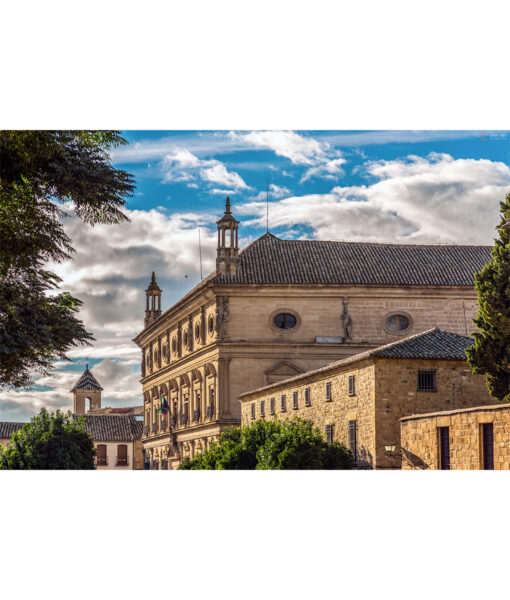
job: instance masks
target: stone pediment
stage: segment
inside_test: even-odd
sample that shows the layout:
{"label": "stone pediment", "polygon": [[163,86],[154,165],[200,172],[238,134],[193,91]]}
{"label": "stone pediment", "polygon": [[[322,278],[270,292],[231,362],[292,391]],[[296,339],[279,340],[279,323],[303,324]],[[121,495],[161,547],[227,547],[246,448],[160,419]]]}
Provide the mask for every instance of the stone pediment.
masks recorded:
{"label": "stone pediment", "polygon": [[304,370],[296,365],[288,361],[280,361],[265,371],[266,381],[267,384],[275,383],[289,378],[300,374],[304,372]]}

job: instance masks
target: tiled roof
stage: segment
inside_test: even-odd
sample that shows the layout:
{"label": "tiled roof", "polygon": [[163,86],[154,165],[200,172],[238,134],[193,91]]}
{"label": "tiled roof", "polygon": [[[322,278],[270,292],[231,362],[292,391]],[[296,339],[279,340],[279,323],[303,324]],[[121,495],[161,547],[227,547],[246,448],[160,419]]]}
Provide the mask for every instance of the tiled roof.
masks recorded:
{"label": "tiled roof", "polygon": [[[86,421],[85,428],[90,434],[92,438],[95,442],[102,442],[115,441],[124,442],[133,441],[141,438],[143,430],[143,422],[136,419],[135,415],[117,415],[113,414],[95,415],[88,415],[84,415]],[[73,415],[73,418],[78,419],[78,415]]]}
{"label": "tiled roof", "polygon": [[125,415],[129,414],[136,415],[144,415],[144,408],[142,404],[138,406],[122,407],[106,407],[98,409],[93,409],[88,411],[87,414],[112,414]]}
{"label": "tiled roof", "polygon": [[329,284],[368,285],[473,286],[474,276],[491,258],[491,246],[420,245],[388,244],[307,240],[282,240],[267,232],[244,249],[240,254],[240,264],[235,274],[218,274],[213,281],[220,283],[257,284]]}
{"label": "tiled roof", "polygon": [[11,435],[15,432],[19,430],[26,423],[6,422],[0,422],[0,439],[10,439]]}
{"label": "tiled roof", "polygon": [[465,350],[473,344],[473,338],[434,328],[382,346],[357,354],[345,359],[327,364],[323,367],[309,371],[299,375],[241,394],[239,398],[266,390],[302,380],[308,377],[327,372],[335,368],[354,363],[370,358],[449,360],[461,361],[466,360]]}
{"label": "tiled roof", "polygon": [[80,378],[74,386],[70,391],[73,392],[78,389],[91,390],[103,390],[103,389],[97,380],[88,368],[88,365]]}

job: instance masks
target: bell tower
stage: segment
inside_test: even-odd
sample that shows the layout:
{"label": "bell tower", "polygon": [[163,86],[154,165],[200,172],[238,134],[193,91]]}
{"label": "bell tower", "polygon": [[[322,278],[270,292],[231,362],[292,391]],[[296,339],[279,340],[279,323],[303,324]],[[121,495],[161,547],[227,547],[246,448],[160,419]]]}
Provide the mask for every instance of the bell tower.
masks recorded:
{"label": "bell tower", "polygon": [[216,273],[235,274],[239,263],[238,232],[239,221],[232,216],[229,197],[227,195],[225,212],[222,218],[217,222],[218,230],[218,243],[216,265]]}
{"label": "bell tower", "polygon": [[155,272],[152,272],[151,282],[146,290],[146,307],[144,325],[146,327],[161,315],[161,296],[162,292],[156,281]]}
{"label": "bell tower", "polygon": [[87,400],[89,400],[89,410],[101,409],[101,393],[103,389],[88,367],[88,362],[84,372],[78,381],[71,390],[73,393],[73,413],[82,415],[86,413],[87,407]]}

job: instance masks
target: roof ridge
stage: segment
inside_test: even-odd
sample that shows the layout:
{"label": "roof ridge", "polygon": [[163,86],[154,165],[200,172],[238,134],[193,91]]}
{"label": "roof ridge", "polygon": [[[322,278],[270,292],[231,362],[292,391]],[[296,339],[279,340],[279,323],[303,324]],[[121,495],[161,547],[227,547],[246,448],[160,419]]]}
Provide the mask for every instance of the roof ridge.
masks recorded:
{"label": "roof ridge", "polygon": [[[370,358],[384,358],[384,352],[389,349],[404,345],[418,338],[422,338],[435,332],[443,333],[448,335],[467,340],[473,341],[471,337],[444,330],[437,327],[432,328],[392,342],[378,346],[369,350],[329,363],[321,367],[307,371],[301,374],[243,393],[238,397],[244,397],[254,393],[278,387],[280,385],[286,385],[292,382],[304,379],[309,376],[312,376],[335,368],[354,363]],[[377,355],[383,354],[382,357]]]}

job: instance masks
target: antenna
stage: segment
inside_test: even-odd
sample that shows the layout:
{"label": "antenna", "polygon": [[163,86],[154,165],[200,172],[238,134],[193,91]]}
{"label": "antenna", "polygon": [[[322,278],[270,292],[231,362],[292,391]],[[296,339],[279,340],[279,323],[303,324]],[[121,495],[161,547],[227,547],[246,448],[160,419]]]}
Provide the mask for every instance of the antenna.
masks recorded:
{"label": "antenna", "polygon": [[267,178],[266,183],[266,233],[270,232],[269,231],[268,222],[269,200],[269,178]]}
{"label": "antenna", "polygon": [[198,230],[199,236],[199,248],[200,268],[200,277],[201,281],[203,279],[202,264],[202,259],[201,240],[201,229],[199,226]]}

